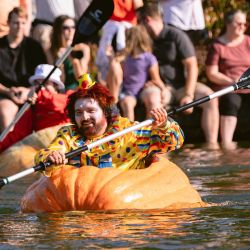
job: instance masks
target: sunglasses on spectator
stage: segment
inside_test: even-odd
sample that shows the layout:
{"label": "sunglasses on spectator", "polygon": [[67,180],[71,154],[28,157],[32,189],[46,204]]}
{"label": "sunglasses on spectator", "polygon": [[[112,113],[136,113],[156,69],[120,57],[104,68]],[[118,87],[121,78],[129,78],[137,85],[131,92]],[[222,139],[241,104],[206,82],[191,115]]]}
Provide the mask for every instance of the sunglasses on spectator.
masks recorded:
{"label": "sunglasses on spectator", "polygon": [[63,29],[64,30],[75,29],[75,26],[66,26],[66,25],[62,27]]}
{"label": "sunglasses on spectator", "polygon": [[242,26],[247,27],[247,23],[243,22],[236,22],[236,21],[234,22],[238,25],[236,26]]}

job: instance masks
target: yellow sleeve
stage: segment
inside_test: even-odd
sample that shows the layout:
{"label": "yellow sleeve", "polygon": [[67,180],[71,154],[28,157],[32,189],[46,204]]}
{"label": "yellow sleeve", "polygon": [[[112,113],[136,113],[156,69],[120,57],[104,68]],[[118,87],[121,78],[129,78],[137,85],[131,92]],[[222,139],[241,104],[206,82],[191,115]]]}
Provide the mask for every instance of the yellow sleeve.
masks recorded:
{"label": "yellow sleeve", "polygon": [[47,148],[41,150],[36,154],[35,159],[35,164],[39,164],[40,162],[44,162],[49,154],[53,151],[59,151],[65,153],[67,153],[70,149],[69,143],[70,139],[70,126],[66,126],[59,129],[55,138]]}
{"label": "yellow sleeve", "polygon": [[182,130],[177,122],[170,118],[167,122],[164,127],[157,127],[152,129],[152,131],[150,141],[150,148],[149,153],[154,150],[159,151],[159,148],[162,153],[178,149],[183,145],[184,139],[184,135]]}
{"label": "yellow sleeve", "polygon": [[168,120],[165,125],[166,126],[159,127],[155,127],[155,128],[151,126],[144,127],[141,129],[133,132],[136,134],[136,139],[137,137],[136,143],[139,148],[141,153],[142,153],[146,156],[151,153],[164,153],[180,148],[182,145],[184,140],[184,136],[182,131],[178,124],[174,120],[170,119],[168,119]]}

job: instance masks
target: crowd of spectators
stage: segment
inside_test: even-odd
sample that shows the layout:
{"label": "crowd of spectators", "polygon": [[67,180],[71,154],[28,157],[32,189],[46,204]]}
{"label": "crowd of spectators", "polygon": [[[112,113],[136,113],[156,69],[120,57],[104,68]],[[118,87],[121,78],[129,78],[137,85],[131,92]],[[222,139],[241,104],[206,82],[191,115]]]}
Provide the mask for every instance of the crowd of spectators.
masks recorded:
{"label": "crowd of spectators", "polygon": [[[132,120],[136,119],[134,111],[137,104],[144,105],[147,110],[157,106],[163,106],[169,109],[173,104],[184,105],[196,99],[209,95],[215,91],[236,82],[242,74],[250,65],[250,57],[246,56],[250,51],[250,38],[245,33],[247,26],[246,13],[238,9],[225,14],[225,28],[217,39],[211,44],[207,54],[206,66],[207,82],[198,82],[198,65],[195,48],[198,43],[207,36],[201,0],[164,0],[154,1],[132,0],[114,0],[115,9],[112,16],[101,30],[99,40],[97,53],[94,58],[94,63],[97,69],[96,73],[98,81],[109,88],[123,114]],[[10,1],[0,0],[0,132],[7,128],[22,105],[29,99],[32,88],[29,80],[36,70],[47,68],[55,64],[72,42],[74,36],[77,20],[92,1],[68,0],[16,0]],[[242,93],[232,93],[205,103],[201,105],[201,126],[206,142],[214,148],[219,147],[219,140],[224,148],[234,148],[233,138]],[[60,68],[60,80],[63,85],[62,89],[56,88],[56,93],[62,93],[65,99],[65,92],[77,88],[77,78],[84,73],[91,71],[90,66],[93,52],[89,43],[81,43],[74,46],[72,53],[67,57]],[[185,111],[188,116],[193,112],[192,108]]]}

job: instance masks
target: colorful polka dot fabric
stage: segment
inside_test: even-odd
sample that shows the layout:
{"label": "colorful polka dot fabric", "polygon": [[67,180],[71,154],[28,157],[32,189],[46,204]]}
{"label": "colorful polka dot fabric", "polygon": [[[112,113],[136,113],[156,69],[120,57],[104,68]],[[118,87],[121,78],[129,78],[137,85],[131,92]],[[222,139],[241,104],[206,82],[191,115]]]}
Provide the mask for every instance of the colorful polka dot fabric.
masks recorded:
{"label": "colorful polka dot fabric", "polygon": [[[157,128],[153,128],[150,126],[144,127],[124,135],[90,150],[81,153],[79,157],[79,167],[83,165],[91,165],[100,168],[112,167],[126,170],[129,169],[145,168],[145,159],[149,154],[156,153],[163,153],[180,148],[183,143],[183,133],[178,124],[172,120],[168,120],[165,127]],[[136,122],[132,122],[125,118],[118,116],[113,123],[103,135],[92,140],[87,140],[78,133],[75,125],[71,125],[61,128],[58,132],[56,137],[52,142],[49,147],[38,152],[35,158],[37,164],[42,161],[44,161],[50,152],[56,150],[66,153],[82,146],[86,143],[89,144],[97,140],[124,129],[131,126],[135,125]]]}

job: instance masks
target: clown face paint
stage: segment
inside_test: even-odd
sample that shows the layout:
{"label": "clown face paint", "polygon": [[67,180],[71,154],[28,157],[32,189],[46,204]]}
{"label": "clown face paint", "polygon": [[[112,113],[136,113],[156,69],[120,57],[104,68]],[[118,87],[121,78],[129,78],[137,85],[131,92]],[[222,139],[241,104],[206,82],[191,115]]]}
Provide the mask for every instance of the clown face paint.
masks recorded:
{"label": "clown face paint", "polygon": [[107,126],[107,120],[102,109],[99,105],[97,101],[91,98],[79,98],[75,103],[75,120],[81,134],[87,138],[91,138],[102,135],[106,130]]}

